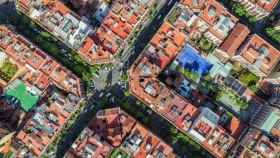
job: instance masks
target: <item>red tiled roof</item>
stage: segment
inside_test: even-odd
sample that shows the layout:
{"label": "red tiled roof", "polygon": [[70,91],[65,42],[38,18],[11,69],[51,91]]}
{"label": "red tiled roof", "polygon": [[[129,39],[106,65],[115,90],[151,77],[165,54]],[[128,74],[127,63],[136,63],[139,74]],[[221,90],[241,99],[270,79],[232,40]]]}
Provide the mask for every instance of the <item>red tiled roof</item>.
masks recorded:
{"label": "red tiled roof", "polygon": [[[47,86],[50,82],[55,81],[56,86],[63,88],[66,92],[71,92],[76,95],[81,95],[80,88],[80,81],[78,77],[77,77],[68,70],[63,67],[58,65],[52,58],[42,51],[35,46],[30,44],[25,38],[15,33],[14,33],[5,26],[1,25],[0,28],[0,33],[4,34],[3,39],[0,39],[0,45],[4,50],[8,57],[15,61],[17,65],[19,65],[22,67],[26,67],[27,72],[23,76],[26,81],[32,81],[31,85],[32,84],[38,84],[42,88]],[[54,71],[59,67],[62,70],[60,75],[55,75]],[[67,85],[65,79],[70,80],[70,76],[75,82]],[[10,42],[8,44],[4,44],[4,40],[6,40],[10,38]],[[32,71],[31,69],[32,66]],[[40,73],[45,73],[43,74]]]}
{"label": "red tiled roof", "polygon": [[79,50],[80,53],[85,54],[89,52],[92,47],[94,43],[93,39],[89,37],[87,37],[83,43],[81,48]]}
{"label": "red tiled roof", "polygon": [[28,5],[30,2],[30,0],[18,0],[19,2],[20,3],[26,7],[28,7]]}
{"label": "red tiled roof", "polygon": [[83,137],[78,138],[74,143],[75,144],[75,148],[72,144],[72,146],[69,151],[65,154],[66,156],[71,158],[82,157],[84,156],[84,152],[86,152],[87,148],[90,147],[92,151],[92,153],[87,153],[93,158],[105,158],[109,155],[113,148],[107,143],[104,141],[102,141],[100,136],[93,131],[87,127],[81,132],[83,133]]}
{"label": "red tiled roof", "polygon": [[[280,138],[280,129],[274,128],[272,128],[271,133],[272,135],[277,137]],[[279,148],[279,150],[280,150],[280,149]]]}
{"label": "red tiled roof", "polygon": [[242,48],[240,54],[248,63],[252,63],[261,56],[261,53],[259,52],[261,48],[265,48],[267,50],[267,54],[261,64],[262,64],[260,70],[264,71],[262,72],[268,75],[272,70],[279,60],[280,58],[280,52],[271,45],[266,41],[259,36],[258,35],[254,35],[250,37],[250,38],[245,44]]}
{"label": "red tiled roof", "polygon": [[[201,13],[200,17],[208,23],[208,24],[213,25],[215,24],[220,15],[224,15],[230,17],[230,18],[233,22],[237,22],[238,20],[238,19],[228,12],[226,8],[225,7],[215,0],[207,0],[206,5],[203,9]],[[211,12],[209,11],[213,11],[214,12],[213,15],[209,13]]]}
{"label": "red tiled roof", "polygon": [[[158,113],[182,131],[187,131],[186,127],[189,126],[191,127],[198,113],[197,108],[184,99],[178,94],[174,90],[170,89],[163,83],[157,79],[157,75],[166,67],[158,64],[156,59],[166,58],[163,63],[170,63],[181,49],[181,48],[185,43],[185,33],[181,30],[172,25],[166,21],[165,21],[151,40],[150,45],[143,53],[131,68],[129,72],[129,88],[131,93],[146,104],[156,112]],[[197,130],[205,134],[206,141],[202,142],[202,146],[215,156],[220,157],[224,157],[227,151],[234,143],[234,139],[222,127],[213,127],[201,121],[201,122],[197,124]],[[191,8],[191,9],[198,8],[203,10],[200,16],[207,16],[203,14],[208,14],[208,10],[210,6],[217,7],[217,16],[221,15],[228,16],[235,24],[238,20],[233,16],[221,5],[217,2],[212,0],[206,2],[200,1],[198,6],[192,7],[194,1],[184,0],[180,1]],[[219,143],[215,144],[208,143],[208,139],[212,136],[215,129],[217,129],[219,133],[219,137],[217,139]],[[211,25],[214,25],[218,17],[204,17],[211,28],[206,31],[214,30]],[[197,95],[196,101],[205,100],[206,96]],[[226,141],[225,147],[229,147],[223,150],[224,146],[220,145],[224,143],[223,140]],[[149,86],[147,91],[146,89],[148,84]],[[142,75],[146,73],[146,76]]]}
{"label": "red tiled roof", "polygon": [[276,7],[279,1],[280,0],[272,0],[268,1],[264,0],[266,1],[262,0],[257,0],[257,5],[258,5],[262,8],[269,12],[272,12],[273,8]]}
{"label": "red tiled roof", "polygon": [[[144,138],[143,142],[140,146],[140,147],[136,153],[135,152],[134,158],[142,158],[147,157],[147,155],[151,153],[156,147],[160,141],[159,138],[158,138],[151,133],[147,133],[149,134]],[[148,147],[149,145],[149,150],[147,149]]]}
{"label": "red tiled roof", "polygon": [[170,63],[171,59],[164,55],[161,55],[159,58],[159,66],[162,70],[163,69]]}
{"label": "red tiled roof", "polygon": [[184,128],[183,122],[186,116],[190,116],[188,117],[192,118],[197,114],[198,110],[195,106],[190,103],[187,103],[181,115],[177,120],[176,122],[176,126],[181,129],[185,129]]}
{"label": "red tiled roof", "polygon": [[45,74],[41,73],[37,80],[35,84],[36,84],[36,85],[39,89],[44,90],[49,86],[49,79]]}
{"label": "red tiled roof", "polygon": [[65,15],[70,12],[70,9],[65,5],[61,2],[57,0],[56,1],[52,1],[50,2],[54,2],[54,10],[56,10],[62,14],[63,15]]}
{"label": "red tiled roof", "polygon": [[138,19],[137,18],[139,17],[134,14],[132,15],[131,15],[128,21],[129,24],[133,25],[137,23]]}
{"label": "red tiled roof", "polygon": [[204,7],[206,0],[198,0],[195,2],[192,0],[181,0],[180,3],[189,7],[193,9],[200,9]]}
{"label": "red tiled roof", "polygon": [[247,26],[244,25],[240,23],[238,23],[233,29],[229,36],[227,37],[221,46],[220,49],[224,51],[231,57],[235,55],[236,52],[237,54],[237,50],[244,41],[248,35],[249,35],[250,31]]}
{"label": "red tiled roof", "polygon": [[108,109],[100,111],[97,113],[95,118],[91,121],[90,126],[91,127],[100,135],[104,137],[112,146],[117,147],[121,144],[125,136],[130,132],[136,121],[130,116],[125,113],[118,108],[111,108],[113,109]]}
{"label": "red tiled roof", "polygon": [[185,42],[185,38],[186,38],[184,34],[180,32],[179,32],[175,34],[174,35],[173,40],[174,38],[174,44],[179,47],[183,45]]}
{"label": "red tiled roof", "polygon": [[232,136],[237,139],[238,139],[240,135],[243,130],[244,128],[245,130],[245,125],[238,119],[235,117],[233,117],[230,122],[227,126],[226,129],[228,129],[229,132],[231,136]]}

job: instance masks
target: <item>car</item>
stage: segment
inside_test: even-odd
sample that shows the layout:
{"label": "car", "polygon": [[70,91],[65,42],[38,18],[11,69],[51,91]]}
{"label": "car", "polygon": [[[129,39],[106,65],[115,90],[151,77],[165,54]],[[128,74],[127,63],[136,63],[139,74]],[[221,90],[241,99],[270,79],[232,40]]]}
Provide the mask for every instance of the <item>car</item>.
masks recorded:
{"label": "car", "polygon": [[105,97],[110,97],[111,95],[111,93],[109,93],[105,95],[107,96]]}
{"label": "car", "polygon": [[99,98],[103,97],[104,93],[102,91],[99,96]]}

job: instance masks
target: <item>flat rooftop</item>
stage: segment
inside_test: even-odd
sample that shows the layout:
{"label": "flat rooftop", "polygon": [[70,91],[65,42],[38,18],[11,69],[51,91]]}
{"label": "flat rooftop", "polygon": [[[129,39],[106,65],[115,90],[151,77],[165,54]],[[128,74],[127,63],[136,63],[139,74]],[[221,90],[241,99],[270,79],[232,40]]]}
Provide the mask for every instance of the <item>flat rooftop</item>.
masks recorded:
{"label": "flat rooftop", "polygon": [[179,65],[185,69],[192,72],[200,74],[198,75],[201,76],[202,76],[208,73],[212,67],[213,65],[210,63],[205,59],[199,55],[197,50],[196,50],[191,46],[188,44],[186,44],[184,48],[182,50],[180,54],[176,57],[176,61],[178,61]]}
{"label": "flat rooftop", "polygon": [[13,98],[16,98],[18,100],[19,104],[23,110],[27,112],[35,106],[39,99],[39,98],[40,97],[33,93],[31,93],[31,91],[27,89],[26,85],[21,81],[19,80],[15,80],[6,88],[4,93],[5,97],[9,98],[9,99],[13,100]]}
{"label": "flat rooftop", "polygon": [[39,89],[43,92],[48,88],[51,83],[67,92],[69,92],[79,96],[81,95],[80,86],[80,79],[76,76],[70,71],[61,65],[46,53],[41,50],[35,45],[29,42],[26,38],[15,32],[15,31],[4,25],[0,25],[0,49],[2,49],[7,58],[12,60],[14,65],[15,63],[20,69],[24,69],[21,72],[21,79],[25,84],[31,87],[33,86]]}

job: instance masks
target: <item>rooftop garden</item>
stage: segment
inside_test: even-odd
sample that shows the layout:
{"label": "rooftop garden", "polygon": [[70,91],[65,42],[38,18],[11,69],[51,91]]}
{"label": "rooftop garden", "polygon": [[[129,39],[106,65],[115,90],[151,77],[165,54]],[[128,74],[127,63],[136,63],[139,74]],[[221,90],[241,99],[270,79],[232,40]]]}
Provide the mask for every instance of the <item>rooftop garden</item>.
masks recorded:
{"label": "rooftop garden", "polygon": [[199,74],[195,72],[188,71],[188,70],[181,67],[177,67],[177,71],[181,73],[184,77],[195,82],[199,79]]}
{"label": "rooftop garden", "polygon": [[202,51],[207,54],[212,53],[214,50],[216,46],[211,41],[206,38],[206,37],[203,36],[197,39],[193,39],[193,40],[195,47],[196,47],[201,51]]}
{"label": "rooftop garden", "polygon": [[179,7],[175,7],[177,8],[174,8],[168,16],[167,20],[172,24],[175,22],[180,15],[182,11],[183,10]]}
{"label": "rooftop garden", "polygon": [[213,79],[208,75],[207,75],[205,76],[201,79],[199,86],[198,87],[198,88],[200,91],[208,93],[208,95],[209,95],[218,91],[219,88],[217,84],[213,83]]}
{"label": "rooftop garden", "polygon": [[247,108],[248,106],[248,104],[245,100],[241,98],[237,95],[231,90],[226,88],[221,88],[217,93],[215,100],[218,102],[220,102],[229,107],[235,111],[239,113],[242,110]]}
{"label": "rooftop garden", "polygon": [[248,70],[247,69],[239,68],[235,69],[237,68],[235,68],[232,74],[235,78],[239,80],[242,84],[250,89],[254,92],[258,91],[257,90],[257,84],[260,79],[260,78]]}
{"label": "rooftop garden", "polygon": [[23,82],[19,80],[15,80],[10,84],[5,92],[5,95],[7,99],[14,100],[14,98],[16,98],[20,105],[23,110],[27,112],[33,108],[36,104],[39,98],[40,97],[33,94],[29,91],[28,91],[26,86]]}
{"label": "rooftop garden", "polygon": [[203,36],[204,37],[201,37],[198,41],[198,45],[200,49],[207,53],[210,53],[214,50],[215,46],[212,42],[210,42],[207,38]]}
{"label": "rooftop garden", "polygon": [[1,65],[0,66],[0,75],[1,79],[2,79],[7,82],[9,82],[16,73],[18,71],[18,67],[14,64],[12,64],[9,60],[5,60],[3,64]]}
{"label": "rooftop garden", "polygon": [[117,148],[118,149],[114,149],[111,153],[108,158],[129,158],[129,157],[126,153],[121,150]]}
{"label": "rooftop garden", "polygon": [[248,71],[244,71],[246,72],[242,72],[238,78],[238,80],[249,88],[253,91],[256,92],[257,90],[257,84],[260,78],[254,74]]}

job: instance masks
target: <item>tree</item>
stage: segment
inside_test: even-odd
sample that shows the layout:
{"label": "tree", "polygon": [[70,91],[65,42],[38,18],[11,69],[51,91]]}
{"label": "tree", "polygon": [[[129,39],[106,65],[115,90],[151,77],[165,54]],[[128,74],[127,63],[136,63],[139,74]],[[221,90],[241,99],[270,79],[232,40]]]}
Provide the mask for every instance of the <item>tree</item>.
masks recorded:
{"label": "tree", "polygon": [[233,9],[236,14],[241,17],[246,16],[246,14],[247,14],[245,9],[242,5],[238,3],[234,3],[233,5]]}

